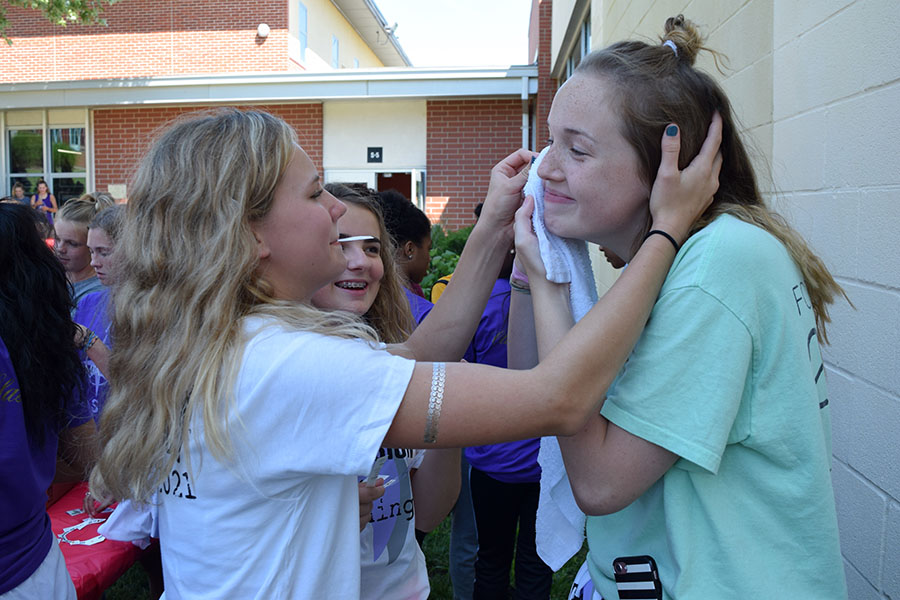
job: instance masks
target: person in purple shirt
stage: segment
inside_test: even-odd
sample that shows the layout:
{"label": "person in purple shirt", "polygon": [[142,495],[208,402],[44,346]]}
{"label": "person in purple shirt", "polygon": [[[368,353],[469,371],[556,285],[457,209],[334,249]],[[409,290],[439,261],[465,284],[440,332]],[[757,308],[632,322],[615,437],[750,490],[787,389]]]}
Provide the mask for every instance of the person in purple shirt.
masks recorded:
{"label": "person in purple shirt", "polygon": [[[124,211],[124,205],[118,204],[102,209],[89,224],[87,236],[87,246],[91,256],[90,264],[104,288],[86,295],[80,300],[73,317],[75,322],[93,331],[107,347],[111,347],[110,322],[108,307],[110,296],[108,287],[114,282],[114,260],[113,255],[121,217]],[[82,360],[88,375],[87,401],[95,421],[99,424],[100,416],[108,391],[108,384],[105,374],[105,365],[99,365],[83,352]]]}
{"label": "person in purple shirt", "polygon": [[432,246],[431,223],[427,216],[401,193],[394,190],[386,190],[376,193],[376,198],[383,214],[387,231],[391,234],[396,250],[396,262],[405,280],[405,286],[416,296],[424,300],[424,304],[410,298],[411,307],[418,324],[430,309],[431,304],[426,300],[420,284],[428,272],[431,260],[430,251]]}
{"label": "person in purple shirt", "polygon": [[[473,598],[506,598],[508,593],[512,563],[515,556],[515,598],[549,598],[552,581],[552,571],[538,556],[535,543],[535,525],[541,470],[537,461],[540,439],[532,439],[465,448],[465,457],[471,466],[469,486],[475,515],[478,545]],[[514,255],[512,251],[495,284],[466,358],[470,362],[507,367],[507,345],[506,340],[511,290],[509,281]]]}
{"label": "person in purple shirt", "polygon": [[55,479],[58,452],[73,473],[83,474],[96,455],[95,428],[81,396],[83,373],[77,347],[83,334],[70,319],[70,299],[65,270],[38,234],[37,216],[29,207],[2,203],[0,207],[0,482],[5,492],[0,495],[0,594],[4,599],[49,598],[75,598],[75,590],[56,541],[45,508],[48,487]]}

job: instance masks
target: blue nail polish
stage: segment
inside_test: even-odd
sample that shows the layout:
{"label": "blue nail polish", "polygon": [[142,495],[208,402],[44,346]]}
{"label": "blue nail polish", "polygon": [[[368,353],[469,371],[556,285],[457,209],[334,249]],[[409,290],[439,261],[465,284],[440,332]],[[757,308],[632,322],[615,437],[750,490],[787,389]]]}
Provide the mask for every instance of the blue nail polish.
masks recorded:
{"label": "blue nail polish", "polygon": [[672,137],[676,136],[678,132],[678,127],[675,125],[669,125],[666,129],[666,135]]}
{"label": "blue nail polish", "polygon": [[531,164],[535,164],[533,163],[535,162],[537,157],[536,156],[532,156],[531,159]]}

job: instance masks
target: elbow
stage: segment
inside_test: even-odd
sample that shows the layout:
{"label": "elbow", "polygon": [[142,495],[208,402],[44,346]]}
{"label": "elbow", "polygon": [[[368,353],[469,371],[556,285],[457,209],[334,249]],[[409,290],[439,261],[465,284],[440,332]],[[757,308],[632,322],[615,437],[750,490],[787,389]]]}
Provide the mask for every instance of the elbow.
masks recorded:
{"label": "elbow", "polygon": [[588,516],[602,516],[616,513],[629,505],[632,502],[620,493],[616,493],[610,486],[601,484],[591,484],[591,482],[577,482],[570,480],[574,497],[580,510]]}
{"label": "elbow", "polygon": [[595,404],[587,402],[575,400],[575,396],[568,394],[562,394],[554,398],[551,411],[554,418],[554,430],[548,434],[562,436],[574,436],[582,431],[595,411]]}

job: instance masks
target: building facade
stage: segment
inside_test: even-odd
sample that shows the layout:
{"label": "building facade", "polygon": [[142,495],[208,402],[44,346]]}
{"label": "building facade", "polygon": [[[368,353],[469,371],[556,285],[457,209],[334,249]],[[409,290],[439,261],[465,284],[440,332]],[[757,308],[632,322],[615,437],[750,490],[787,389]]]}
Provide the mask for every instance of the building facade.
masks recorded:
{"label": "building facade", "polygon": [[14,44],[0,47],[0,189],[5,194],[17,180],[32,194],[38,180],[45,179],[61,202],[89,190],[107,191],[119,198],[127,198],[129,177],[155,131],[182,113],[220,106],[258,107],[280,115],[296,129],[301,144],[328,181],[363,182],[376,189],[398,189],[422,207],[433,221],[454,229],[474,222],[473,208],[485,195],[492,165],[520,146],[532,144],[532,103],[538,87],[536,67],[415,69],[372,0],[232,0],[225,2],[123,0],[104,11],[107,26],[53,26],[34,10],[10,7],[8,34]]}

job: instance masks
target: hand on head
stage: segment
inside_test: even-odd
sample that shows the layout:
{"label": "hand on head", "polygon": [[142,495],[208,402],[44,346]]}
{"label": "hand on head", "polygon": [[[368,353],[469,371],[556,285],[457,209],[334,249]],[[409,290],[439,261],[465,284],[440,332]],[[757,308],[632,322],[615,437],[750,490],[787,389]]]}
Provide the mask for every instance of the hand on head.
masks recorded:
{"label": "hand on head", "polygon": [[683,171],[678,170],[678,160],[680,148],[680,129],[670,124],[663,133],[661,163],[650,195],[650,209],[653,220],[652,228],[665,231],[671,235],[681,244],[687,237],[693,224],[710,205],[719,184],[718,178],[723,159],[719,149],[722,136],[722,119],[717,111],[713,117],[707,136],[699,153]]}

